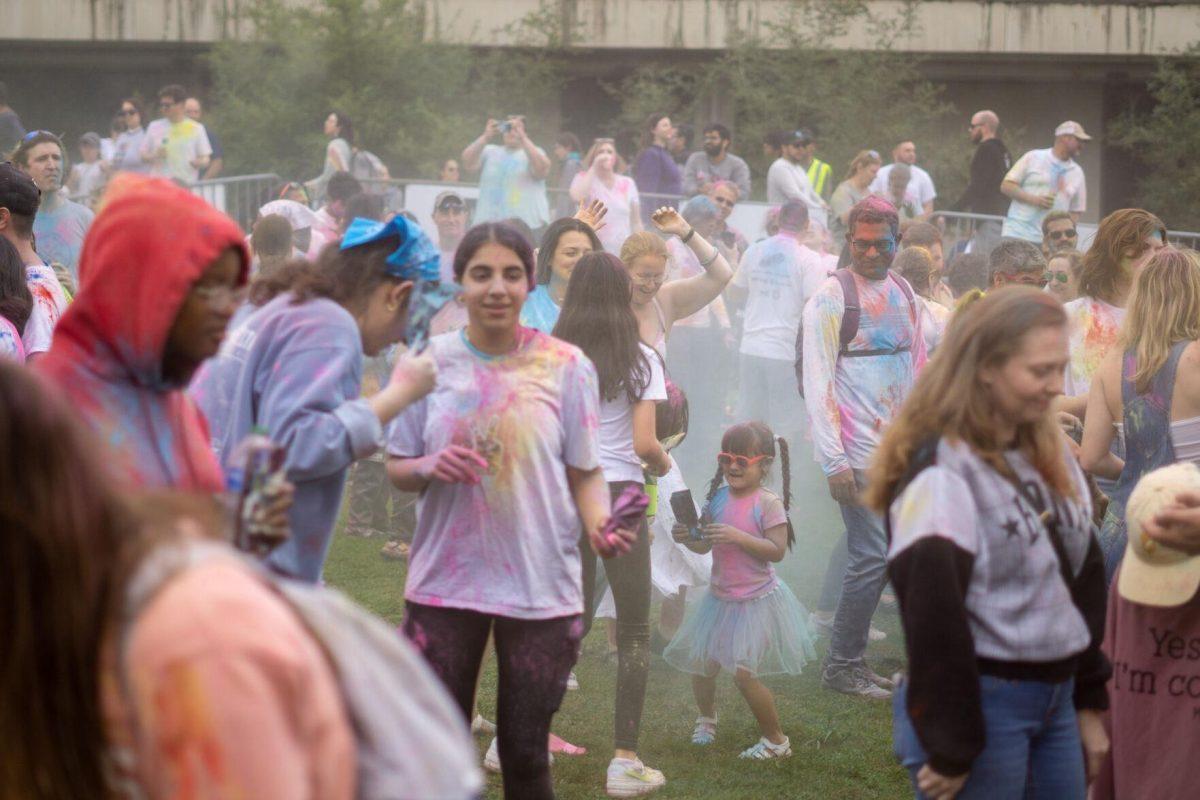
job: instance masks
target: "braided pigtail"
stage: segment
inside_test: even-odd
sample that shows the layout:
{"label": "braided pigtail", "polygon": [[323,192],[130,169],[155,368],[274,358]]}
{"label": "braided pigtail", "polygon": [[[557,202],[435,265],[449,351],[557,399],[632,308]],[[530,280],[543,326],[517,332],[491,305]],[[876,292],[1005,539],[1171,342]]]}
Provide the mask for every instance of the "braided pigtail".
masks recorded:
{"label": "braided pigtail", "polygon": [[710,483],[703,510],[703,512],[707,512],[715,495],[723,483],[724,475],[722,468],[718,465],[716,472]]}
{"label": "braided pigtail", "polygon": [[790,486],[791,479],[790,470],[790,455],[788,443],[783,437],[776,437],[780,457],[782,474],[783,504],[788,517],[788,548],[792,549],[795,539],[794,529],[790,518],[790,503],[791,499]]}

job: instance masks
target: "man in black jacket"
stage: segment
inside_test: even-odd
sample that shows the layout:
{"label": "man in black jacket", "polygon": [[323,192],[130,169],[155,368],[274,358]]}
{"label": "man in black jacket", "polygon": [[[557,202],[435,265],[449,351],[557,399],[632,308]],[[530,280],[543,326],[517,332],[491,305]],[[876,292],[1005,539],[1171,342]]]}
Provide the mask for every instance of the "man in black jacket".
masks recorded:
{"label": "man in black jacket", "polygon": [[[1000,191],[1000,186],[1011,165],[1011,157],[1005,145],[997,135],[1000,118],[991,110],[982,110],[973,115],[969,130],[972,142],[978,145],[970,165],[970,180],[962,197],[955,206],[955,210],[1003,217],[1007,212],[1009,201]],[[976,222],[973,251],[986,254],[999,242],[1002,222],[997,221]]]}

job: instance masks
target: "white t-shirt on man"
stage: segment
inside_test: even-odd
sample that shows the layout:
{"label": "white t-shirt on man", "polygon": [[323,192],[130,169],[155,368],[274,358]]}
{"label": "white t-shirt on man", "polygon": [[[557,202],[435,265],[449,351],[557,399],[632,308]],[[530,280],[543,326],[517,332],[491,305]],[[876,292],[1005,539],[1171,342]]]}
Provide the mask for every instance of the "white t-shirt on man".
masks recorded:
{"label": "white t-shirt on man", "polygon": [[143,158],[148,159],[162,147],[166,147],[166,158],[155,164],[155,174],[189,183],[199,181],[200,171],[191,165],[193,161],[212,155],[212,149],[206,130],[202,124],[186,118],[178,123],[171,123],[167,118],[161,118],[149,123],[143,143]]}
{"label": "white t-shirt on man", "polygon": [[[923,210],[925,205],[933,202],[937,196],[934,184],[930,175],[917,165],[910,165],[911,175],[906,191],[915,197]],[[870,192],[885,197],[890,196],[888,181],[890,173],[895,163],[883,167],[879,170],[869,187]]]}
{"label": "white t-shirt on man", "polygon": [[805,303],[816,292],[829,273],[820,255],[799,242],[793,234],[782,232],[774,236],[755,243],[745,253],[733,280],[733,285],[748,291],[740,350],[741,354],[795,363],[795,345]]}

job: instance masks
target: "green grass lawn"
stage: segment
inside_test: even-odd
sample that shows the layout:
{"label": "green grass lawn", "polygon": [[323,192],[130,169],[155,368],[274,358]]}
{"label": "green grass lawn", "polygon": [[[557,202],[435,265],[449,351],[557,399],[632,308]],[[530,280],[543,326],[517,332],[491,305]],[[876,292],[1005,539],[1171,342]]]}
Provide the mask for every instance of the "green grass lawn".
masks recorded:
{"label": "green grass lawn", "polygon": [[[700,749],[689,743],[696,712],[688,677],[656,659],[651,671],[641,731],[640,756],[667,776],[667,785],[655,798],[839,799],[896,798],[910,795],[906,777],[891,755],[890,703],[852,698],[821,689],[818,663],[811,664],[802,676],[766,680],[775,693],[784,729],[791,738],[794,757],[779,762],[753,763],[737,760],[737,754],[760,737],[752,715],[730,680],[723,678],[718,697],[720,725],[716,744]],[[559,757],[553,768],[557,795],[565,800],[603,797],[605,768],[611,757],[615,664],[606,663],[603,625],[595,626],[576,669],[581,689],[568,693],[553,725],[556,733],[590,751],[584,757]],[[815,605],[830,548],[841,529],[841,521],[818,476],[809,474],[797,482],[792,516],[797,528],[798,544],[778,569],[806,605]],[[379,558],[380,540],[337,535],[325,571],[326,580],[390,622],[400,622],[405,565]],[[872,645],[867,656],[878,673],[889,675],[902,665],[903,652],[897,616],[880,611],[874,623],[889,633],[886,641]],[[486,717],[494,719],[495,667],[490,661],[482,682],[479,706]],[[489,776],[487,798],[502,797],[498,777]],[[480,740],[481,755],[489,742]]]}

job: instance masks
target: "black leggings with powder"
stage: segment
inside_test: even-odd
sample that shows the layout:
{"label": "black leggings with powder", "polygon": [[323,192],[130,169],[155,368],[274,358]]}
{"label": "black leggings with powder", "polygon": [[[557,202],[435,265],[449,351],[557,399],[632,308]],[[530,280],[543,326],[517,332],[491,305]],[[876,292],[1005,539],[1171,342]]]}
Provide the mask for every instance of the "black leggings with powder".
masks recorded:
{"label": "black leggings with powder", "polygon": [[[636,751],[649,671],[650,647],[650,631],[649,618],[651,595],[650,543],[647,523],[644,516],[639,527],[637,541],[630,552],[619,557],[602,561],[613,595],[617,617],[618,663],[614,731],[615,749]],[[583,584],[585,608],[584,637],[590,629],[596,606],[595,594],[596,558],[585,536],[580,545],[583,562]],[[614,482],[609,484],[614,501],[628,485],[637,485],[630,482]]]}
{"label": "black leggings with powder", "polygon": [[501,763],[505,797],[536,800],[554,799],[547,744],[552,717],[561,704],[583,633],[583,623],[580,615],[543,620],[524,620],[444,607],[434,607],[410,602],[406,606],[403,631],[420,651],[456,701],[469,724],[472,716],[477,680],[490,631],[494,634],[498,668],[497,713],[497,744]]}

